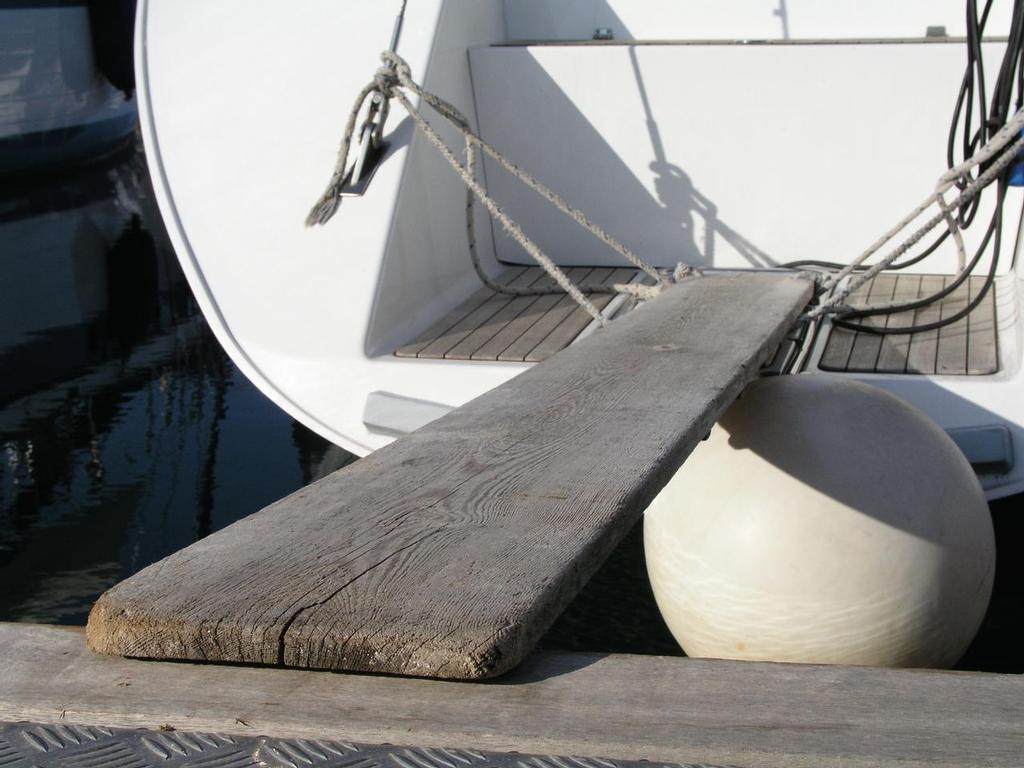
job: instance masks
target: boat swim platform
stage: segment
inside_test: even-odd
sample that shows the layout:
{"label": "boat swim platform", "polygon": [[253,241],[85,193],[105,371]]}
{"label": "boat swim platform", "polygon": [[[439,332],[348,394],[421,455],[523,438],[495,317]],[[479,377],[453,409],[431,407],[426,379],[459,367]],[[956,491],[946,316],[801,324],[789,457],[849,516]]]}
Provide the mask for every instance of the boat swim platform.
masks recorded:
{"label": "boat swim platform", "polygon": [[730,765],[740,768],[863,768],[870,766],[1020,767],[1024,748],[1024,675],[762,663],[616,654],[534,653],[517,669],[498,681],[460,682],[274,668],[132,660],[89,653],[80,628],[0,623],[0,764],[6,768],[65,766],[72,768],[251,768],[622,768]]}
{"label": "boat swim platform", "polygon": [[[571,344],[594,322],[592,317],[563,292],[541,295],[516,296],[498,293],[484,286],[436,322],[414,340],[396,349],[395,356],[410,358],[518,362],[540,362]],[[654,282],[636,268],[573,267],[566,270],[567,276],[578,285],[612,285],[617,283]],[[513,267],[497,278],[497,282],[508,286],[536,288],[557,288],[554,282],[541,267]],[[588,293],[593,305],[609,317],[620,308],[625,297],[616,300],[616,293]]]}
{"label": "boat swim platform", "polygon": [[[819,369],[830,372],[855,373],[954,375],[991,375],[998,371],[995,290],[994,286],[975,310],[960,320],[942,328],[910,334],[872,334],[833,326],[818,365]],[[952,283],[954,276],[901,273],[880,273],[861,287],[846,302],[851,307],[904,303],[932,295]],[[902,327],[930,323],[960,312],[977,296],[985,281],[985,276],[971,276],[942,301],[919,309],[858,319],[854,322],[881,327]]]}
{"label": "boat swim platform", "polygon": [[[409,358],[522,362],[540,362],[576,341],[591,326],[592,318],[565,294],[518,296],[500,294],[484,286],[424,331],[415,340],[396,349],[395,356]],[[877,335],[832,326],[817,368],[828,372],[855,373],[957,375],[991,375],[998,371],[995,293],[993,289],[970,315],[944,328],[912,334]],[[909,301],[935,293],[951,283],[953,276],[882,272],[851,295],[847,303],[854,307]],[[865,324],[895,327],[933,322],[961,310],[976,297],[986,278],[973,275],[943,301],[917,310],[857,320]],[[579,284],[610,284],[649,281],[638,269],[576,267],[568,270],[569,277]],[[550,287],[555,284],[540,267],[515,267],[502,274],[498,282],[519,287]],[[590,293],[590,298],[597,308],[612,317],[626,303],[609,293]]]}
{"label": "boat swim platform", "polygon": [[499,676],[517,666],[642,515],[649,503],[779,345],[812,296],[813,282],[792,272],[734,272],[694,276],[666,289],[659,297],[479,397],[314,484],[150,566],[105,592],[94,606],[88,621],[88,641],[95,651],[128,657],[248,663],[458,679]]}

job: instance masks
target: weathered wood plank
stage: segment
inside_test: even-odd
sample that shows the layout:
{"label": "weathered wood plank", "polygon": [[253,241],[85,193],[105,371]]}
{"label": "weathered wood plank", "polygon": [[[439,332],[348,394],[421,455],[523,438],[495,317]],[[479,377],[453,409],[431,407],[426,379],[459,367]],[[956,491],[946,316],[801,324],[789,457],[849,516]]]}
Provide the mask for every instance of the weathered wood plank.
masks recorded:
{"label": "weathered wood plank", "polygon": [[119,727],[169,728],[248,735],[551,754],[688,763],[740,765],[750,768],[863,768],[881,765],[987,767],[1020,766],[1024,749],[1024,676],[755,663],[678,658],[585,654],[536,654],[499,683],[464,683],[358,675],[336,675],[297,670],[134,661],[88,654],[79,632],[65,628],[0,623],[0,720]]}
{"label": "weathered wood plank", "polygon": [[683,281],[652,302],[442,418],[277,503],[149,567],[105,593],[93,608],[88,625],[89,644],[99,652],[141,657],[233,661],[463,678],[497,675],[516,665],[639,517],[646,506],[776,346],[811,296],[811,283],[786,274],[719,273]]}
{"label": "weathered wood plank", "polygon": [[[914,333],[911,338],[906,369],[907,373],[934,374],[936,369],[938,338],[937,329]],[[941,316],[941,307],[939,303],[933,303],[915,310],[914,325],[922,325],[938,321]],[[944,278],[940,275],[924,275],[921,280],[919,298],[925,298],[941,290],[944,284]]]}
{"label": "weathered wood plank", "polygon": [[[854,341],[847,366],[847,371],[858,372],[874,372],[882,346],[883,337],[877,334],[858,332]],[[896,274],[880,273],[870,283],[866,306],[891,304],[896,282]],[[855,319],[856,323],[869,327],[885,327],[886,315],[874,315]]]}
{"label": "weathered wood plank", "polygon": [[[996,329],[995,288],[993,285],[979,305],[968,317],[968,350],[967,373],[978,375],[994,374],[998,369],[998,349]],[[985,282],[985,276],[972,276],[969,281],[970,298],[972,302],[979,294]]]}
{"label": "weathered wood plank", "polygon": [[[876,370],[880,373],[905,373],[910,345],[911,334],[892,334],[884,336]],[[902,272],[898,275],[893,297],[894,303],[906,303],[918,298],[921,280],[920,275]],[[914,309],[886,315],[886,327],[895,328],[912,326],[915,314]]]}
{"label": "weathered wood plank", "polygon": [[[968,319],[965,317],[938,330],[938,342],[936,360],[936,374],[963,375],[967,374],[968,340]],[[950,318],[967,307],[969,299],[969,290],[968,281],[964,280],[954,291],[941,302],[941,319]],[[954,276],[948,276],[945,280],[944,286],[950,286],[954,280]]]}

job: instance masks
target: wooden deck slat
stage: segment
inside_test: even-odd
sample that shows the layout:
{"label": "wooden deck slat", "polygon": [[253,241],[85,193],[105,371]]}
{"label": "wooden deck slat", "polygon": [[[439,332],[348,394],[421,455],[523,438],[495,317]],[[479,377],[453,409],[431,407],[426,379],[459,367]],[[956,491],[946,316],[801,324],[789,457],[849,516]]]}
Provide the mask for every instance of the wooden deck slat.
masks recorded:
{"label": "wooden deck slat", "polygon": [[[464,339],[446,353],[445,358],[464,360],[476,359],[475,354],[490,341],[506,326],[532,305],[540,297],[537,295],[512,297],[501,309]],[[555,284],[543,269],[539,268],[527,268],[521,277],[523,286],[537,288]]]}
{"label": "wooden deck slat", "polygon": [[[395,353],[398,357],[416,357],[421,350],[465,318],[469,314],[477,309],[495,295],[488,287],[480,287],[469,299],[455,307],[418,336],[415,340],[399,348]],[[505,280],[512,279],[524,271],[526,267],[514,267],[499,278]]]}
{"label": "wooden deck slat", "polygon": [[[939,329],[936,365],[936,374],[956,374],[963,375],[967,373],[968,342],[968,321],[966,317]],[[949,318],[967,307],[969,299],[969,290],[968,281],[964,280],[941,304],[941,319]],[[952,275],[945,279],[945,286],[951,285],[954,280]]]}
{"label": "wooden deck slat", "polygon": [[[497,361],[500,354],[519,338],[523,333],[564,297],[560,294],[551,294],[535,297],[531,300],[524,299],[521,305],[521,309],[511,321],[482,346],[474,352],[473,359],[484,361]],[[541,279],[545,284],[554,285],[554,281],[546,275]]]}
{"label": "wooden deck slat", "polygon": [[[581,307],[576,307],[570,315],[564,320],[526,356],[526,362],[538,362],[546,359],[569,345],[594,319]],[[620,282],[628,282],[637,272],[632,268],[619,268],[596,271],[590,278],[590,282],[595,283],[600,279],[600,284],[605,286]],[[616,294],[610,293],[599,293],[588,296],[595,307],[601,312],[611,301]]]}
{"label": "wooden deck slat", "polygon": [[[938,334],[936,330],[917,332],[911,338],[906,369],[907,373],[934,374],[936,369],[938,342]],[[938,321],[941,316],[941,308],[937,302],[915,310],[914,325],[921,325]],[[940,275],[923,275],[919,288],[919,298],[930,296],[941,290],[944,285],[944,277]]]}
{"label": "wooden deck slat", "polygon": [[[525,357],[526,362],[540,362],[568,346],[593,319],[581,306],[574,306],[573,310],[542,340]],[[587,281],[592,285],[606,285],[616,272],[614,268],[594,269]],[[590,293],[589,298],[594,307],[600,311],[612,300],[612,293]]]}
{"label": "wooden deck slat", "polygon": [[[997,369],[997,344],[994,297],[986,297],[985,302],[967,317],[947,327],[913,334],[870,335],[832,327],[818,367],[827,371],[958,375],[992,373]],[[867,303],[859,296],[850,298],[850,305],[904,302],[933,295],[951,282],[953,276],[909,274],[902,272],[898,274],[882,273],[872,282]],[[942,301],[925,307],[873,318],[865,318],[864,322],[884,322],[887,327],[910,326],[933,322],[963,309],[983,283],[984,277],[974,276]],[[869,364],[879,346],[875,366]]]}
{"label": "wooden deck slat", "polygon": [[[911,338],[911,334],[894,334],[884,336],[875,372],[884,373],[904,373],[906,370]],[[898,275],[893,298],[894,303],[905,303],[916,299],[919,295],[921,275],[902,272]],[[914,309],[885,315],[886,327],[896,328],[910,326],[913,322],[915,314]]]}
{"label": "wooden deck slat", "polygon": [[[533,317],[533,321],[516,337],[514,341],[498,354],[497,359],[502,361],[525,362],[527,354],[554,329],[561,320],[565,319],[577,305],[566,295],[562,294],[553,302],[540,302],[529,309],[531,314],[537,309],[543,308],[543,315]],[[569,278],[578,283],[589,281],[594,270],[590,268],[573,268],[567,272]]]}
{"label": "wooden deck slat", "polygon": [[[447,352],[468,336],[478,327],[494,316],[498,311],[513,299],[510,295],[492,292],[490,296],[480,305],[417,352],[417,357],[434,358],[443,358]],[[526,268],[521,268],[512,278],[504,281],[513,284],[520,284],[524,275],[528,274]]]}
{"label": "wooden deck slat", "polygon": [[812,283],[785,273],[711,273],[670,287],[655,300],[450,413],[287,498],[152,565],[106,592],[92,609],[87,630],[91,647],[103,653],[144,657],[243,662],[458,678],[487,677],[514,668],[632,526],[659,490],[770,355],[810,299]]}
{"label": "wooden deck slat", "polygon": [[[819,363],[819,367],[824,370],[835,371],[846,371],[858,333],[853,330],[842,328],[833,328],[830,334],[827,346]],[[866,283],[849,296],[846,303],[852,307],[866,306],[870,288],[870,283]]]}
{"label": "wooden deck slat", "polygon": [[[857,332],[847,365],[846,370],[853,372],[871,372],[875,371],[882,346],[882,336],[877,334]],[[891,303],[896,283],[896,274],[878,274],[871,282],[870,280],[867,301],[863,303],[867,306]],[[885,315],[874,315],[855,319],[856,323],[871,327],[884,327]]]}
{"label": "wooden deck slat", "polygon": [[[996,373],[998,369],[998,358],[996,329],[995,294],[994,285],[987,293],[982,302],[968,317],[968,351],[967,374],[986,375]],[[972,276],[969,281],[970,300],[975,300],[985,281],[984,276]]]}
{"label": "wooden deck slat", "polygon": [[[72,628],[0,623],[0,720],[220,733],[335,742],[524,753],[524,765],[566,765],[525,759],[529,753],[623,760],[646,759],[655,767],[670,764],[732,765],[753,768],[863,768],[898,765],[902,768],[1018,768],[1024,751],[1024,675],[761,663],[647,656],[537,653],[500,682],[449,682],[368,675],[335,675],[299,670],[136,661],[95,656],[85,649],[81,633]],[[463,764],[442,753],[431,765]],[[579,760],[570,765],[601,766],[599,761]]]}

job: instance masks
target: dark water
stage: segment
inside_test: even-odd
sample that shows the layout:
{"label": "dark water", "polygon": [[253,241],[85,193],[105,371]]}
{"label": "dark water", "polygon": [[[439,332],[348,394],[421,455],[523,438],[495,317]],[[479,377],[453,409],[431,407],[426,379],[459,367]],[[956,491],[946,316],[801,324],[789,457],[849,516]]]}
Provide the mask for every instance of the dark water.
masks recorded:
{"label": "dark water", "polygon": [[[136,149],[71,177],[45,179],[0,191],[0,620],[83,624],[94,600],[105,589],[152,562],[256,510],[353,459],[280,412],[239,373],[209,332],[184,280],[153,203],[142,153]],[[570,650],[675,654],[681,653],[658,614],[646,577],[641,530],[638,526],[541,641],[545,647]],[[1024,506],[1019,496],[992,505],[998,543],[997,584],[989,614],[960,668],[1024,672],[1024,560],[1017,552],[1024,538]]]}
{"label": "dark water", "polygon": [[262,507],[351,459],[283,414],[238,372],[209,332],[183,278],[153,202],[142,153],[137,149],[71,176],[6,185],[0,193],[0,620],[82,624],[93,601],[103,590],[146,565]]}

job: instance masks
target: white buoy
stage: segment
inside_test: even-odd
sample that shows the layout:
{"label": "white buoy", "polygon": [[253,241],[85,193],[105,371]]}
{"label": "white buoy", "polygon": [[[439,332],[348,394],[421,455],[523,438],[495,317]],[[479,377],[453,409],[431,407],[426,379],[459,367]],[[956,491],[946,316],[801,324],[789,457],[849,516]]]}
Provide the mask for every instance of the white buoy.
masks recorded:
{"label": "white buoy", "polygon": [[762,379],[751,384],[650,506],[645,516],[645,546],[649,576],[660,610],[674,636],[689,656],[800,662],[898,666],[948,667],[956,663],[974,637],[985,612],[993,585],[995,548],[990,515],[978,481],[964,456],[936,424],[909,404],[877,388],[839,377],[804,375]]}

